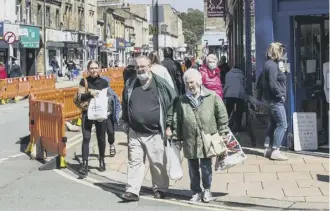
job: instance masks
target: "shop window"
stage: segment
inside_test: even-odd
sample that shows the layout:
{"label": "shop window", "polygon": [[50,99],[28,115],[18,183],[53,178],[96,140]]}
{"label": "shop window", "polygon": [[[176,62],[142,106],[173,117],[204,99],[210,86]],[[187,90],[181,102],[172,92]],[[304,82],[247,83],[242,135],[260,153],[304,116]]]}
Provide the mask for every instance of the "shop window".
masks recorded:
{"label": "shop window", "polygon": [[46,27],[50,27],[51,19],[50,8],[48,5],[46,8],[46,12],[45,17],[46,15],[45,20],[45,25]]}
{"label": "shop window", "polygon": [[56,9],[55,18],[55,26],[56,28],[60,28],[60,13],[59,9]]}
{"label": "shop window", "polygon": [[38,4],[37,9],[37,25],[42,26],[42,21],[43,19],[42,14],[43,16],[42,10],[42,6]]}

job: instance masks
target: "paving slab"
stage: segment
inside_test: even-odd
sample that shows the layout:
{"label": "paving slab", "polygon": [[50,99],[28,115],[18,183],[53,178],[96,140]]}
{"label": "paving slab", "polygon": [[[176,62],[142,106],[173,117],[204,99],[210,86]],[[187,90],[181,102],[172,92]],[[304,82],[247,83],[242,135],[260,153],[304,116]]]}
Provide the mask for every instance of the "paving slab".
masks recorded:
{"label": "paving slab", "polygon": [[[292,162],[280,162],[272,161],[259,155],[264,150],[256,149],[255,151],[249,149],[248,159],[241,164],[222,172],[213,172],[212,191],[216,202],[223,203],[228,203],[249,204],[263,207],[305,209],[315,204],[315,207],[321,208],[325,207],[325,202],[330,202],[327,198],[329,194],[329,173],[324,167],[328,158],[314,158],[310,156],[299,155],[287,152],[290,160],[292,155]],[[108,171],[102,172],[98,171],[98,152],[95,134],[92,138],[90,146],[90,154],[96,154],[89,157],[90,172],[121,183],[126,185],[127,173],[127,138],[125,134],[121,132],[116,132],[116,143],[117,155],[113,157],[106,156],[105,160]],[[183,159],[182,167],[185,176],[180,180],[170,182],[170,193],[176,195],[181,195],[187,197],[191,196],[189,175],[187,161]],[[81,151],[81,143],[69,149],[67,158],[68,164],[77,168],[78,163],[74,159],[74,152],[80,157]],[[144,186],[151,188],[151,178],[148,161],[146,159],[145,177],[143,183]],[[109,155],[109,144],[107,143],[106,155]]]}

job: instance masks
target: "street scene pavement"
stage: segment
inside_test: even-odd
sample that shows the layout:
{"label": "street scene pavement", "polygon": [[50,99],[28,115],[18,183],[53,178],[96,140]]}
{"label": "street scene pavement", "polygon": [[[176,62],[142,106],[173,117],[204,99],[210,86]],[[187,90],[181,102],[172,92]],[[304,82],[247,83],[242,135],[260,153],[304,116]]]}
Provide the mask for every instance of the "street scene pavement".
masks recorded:
{"label": "street scene pavement", "polygon": [[[227,210],[233,208],[209,207],[193,206],[189,205],[183,200],[155,200],[150,192],[141,197],[140,201],[135,203],[122,203],[122,200],[117,196],[123,192],[123,185],[112,182],[111,186],[99,184],[105,178],[95,176],[94,178],[80,179],[73,173],[71,168],[61,170],[39,171],[38,168],[42,165],[39,161],[33,160],[27,155],[23,153],[29,141],[28,111],[29,107],[28,100],[24,100],[16,103],[3,105],[0,106],[0,133],[2,136],[0,140],[0,210],[8,211],[9,210],[134,210],[140,211],[153,210],[180,210],[184,211],[193,210]],[[69,150],[74,151],[81,148],[81,132],[67,132],[68,140],[67,146]],[[119,162],[125,162],[122,157]],[[68,156],[69,163],[71,156]]]}
{"label": "street scene pavement", "polygon": [[[285,153],[290,159],[287,161],[272,161],[263,157],[263,150],[250,148],[245,148],[248,158],[245,162],[223,172],[214,172],[212,190],[215,204],[244,204],[257,205],[262,207],[301,209],[309,208],[316,209],[323,209],[328,208],[329,198],[329,159],[324,157],[318,157],[305,155],[301,155],[288,152]],[[107,172],[99,172],[98,167],[98,150],[95,134],[90,145],[90,154],[89,163],[91,172],[90,177],[98,176],[122,184],[123,187],[126,182],[127,170],[127,140],[126,135],[118,129],[116,133],[116,143],[117,155],[114,157],[106,157]],[[178,181],[171,181],[170,194],[188,199],[191,195],[187,161],[183,158],[183,167],[184,177]],[[79,163],[81,151],[81,145],[79,144],[70,149],[68,153],[67,160],[71,170],[76,172],[80,166]],[[150,193],[151,179],[148,163],[146,163],[144,186]],[[241,143],[250,138],[244,133],[241,134]],[[106,153],[110,154],[108,148]]]}

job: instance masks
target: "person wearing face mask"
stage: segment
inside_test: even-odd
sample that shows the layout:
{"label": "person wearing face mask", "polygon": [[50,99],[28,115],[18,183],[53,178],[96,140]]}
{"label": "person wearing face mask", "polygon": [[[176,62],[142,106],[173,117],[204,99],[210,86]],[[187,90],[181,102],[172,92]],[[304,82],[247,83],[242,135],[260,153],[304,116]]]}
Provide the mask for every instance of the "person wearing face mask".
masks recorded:
{"label": "person wearing face mask", "polygon": [[206,64],[204,64],[200,69],[200,73],[201,71],[203,85],[208,89],[215,92],[222,98],[223,98],[223,92],[222,85],[220,77],[220,74],[221,70],[217,67],[218,61],[217,57],[213,54],[211,54],[206,57]]}
{"label": "person wearing face mask", "polygon": [[[229,131],[228,124],[228,117],[225,105],[220,97],[214,92],[206,88],[202,84],[202,75],[195,69],[188,69],[184,74],[183,78],[187,92],[176,99],[176,102],[167,117],[167,128],[166,132],[167,136],[171,136],[171,139],[182,143],[184,156],[188,161],[189,174],[190,178],[190,186],[193,193],[189,203],[196,203],[202,201],[206,203],[210,202],[212,198],[211,190],[212,174],[212,158],[207,157],[204,152],[202,137],[202,129],[207,134],[214,134],[218,133],[225,138]],[[198,118],[203,128],[200,128],[199,124],[197,124]],[[202,191],[201,184],[201,178],[204,191]]]}
{"label": "person wearing face mask", "polygon": [[87,102],[82,110],[82,132],[83,136],[82,149],[82,165],[79,171],[80,175],[84,176],[88,176],[88,168],[89,145],[91,138],[91,132],[93,124],[95,124],[99,151],[99,168],[101,172],[106,170],[104,159],[105,155],[105,151],[106,145],[105,138],[107,126],[106,120],[97,121],[89,120],[87,115],[88,105],[91,99],[98,95],[98,92],[108,87],[108,82],[104,79],[99,76],[99,66],[98,62],[94,61],[90,61],[87,66],[89,76],[85,78],[82,78],[79,84],[78,97],[80,102]]}
{"label": "person wearing face mask", "polygon": [[166,169],[165,145],[166,141],[165,133],[166,119],[168,110],[171,106],[176,94],[175,90],[171,87],[167,81],[152,72],[151,67],[151,62],[149,58],[145,56],[136,57],[137,69],[136,76],[131,78],[126,82],[122,99],[122,118],[124,122],[123,127],[128,136],[128,166],[127,187],[126,192],[121,196],[124,201],[139,201],[139,194],[145,173],[145,158],[147,155],[150,165],[150,169],[154,191],[154,197],[160,199],[164,198],[166,192],[169,186],[169,180]]}

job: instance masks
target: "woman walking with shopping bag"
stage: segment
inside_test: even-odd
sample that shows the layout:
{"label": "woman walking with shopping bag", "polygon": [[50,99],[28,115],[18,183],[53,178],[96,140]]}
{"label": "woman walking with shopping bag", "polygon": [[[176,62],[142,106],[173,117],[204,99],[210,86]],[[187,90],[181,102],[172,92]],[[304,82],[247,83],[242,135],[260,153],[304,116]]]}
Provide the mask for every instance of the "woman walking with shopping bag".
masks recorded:
{"label": "woman walking with shopping bag", "polygon": [[91,138],[91,133],[93,124],[95,124],[99,151],[99,163],[100,171],[105,171],[106,169],[104,160],[106,143],[105,141],[107,112],[107,108],[108,104],[107,95],[108,82],[100,77],[99,72],[99,66],[98,62],[94,61],[90,61],[87,66],[89,77],[81,79],[79,85],[79,89],[74,99],[75,104],[82,109],[82,132],[83,136],[82,151],[82,164],[81,168],[79,172],[82,176],[87,176],[88,172],[88,165],[89,145]]}
{"label": "woman walking with shopping bag", "polygon": [[[228,117],[226,108],[220,97],[216,93],[209,90],[202,85],[202,74],[195,69],[190,69],[185,72],[183,78],[187,93],[179,97],[177,101],[174,105],[174,109],[167,117],[167,126],[166,135],[172,137],[172,140],[177,140],[182,142],[184,156],[188,161],[189,175],[191,180],[190,185],[193,195],[189,202],[190,204],[202,201],[207,203],[211,201],[212,195],[210,190],[212,179],[212,158],[226,152],[227,148],[224,142],[229,131],[228,126]],[[204,192],[200,186],[200,168],[202,177]]]}

